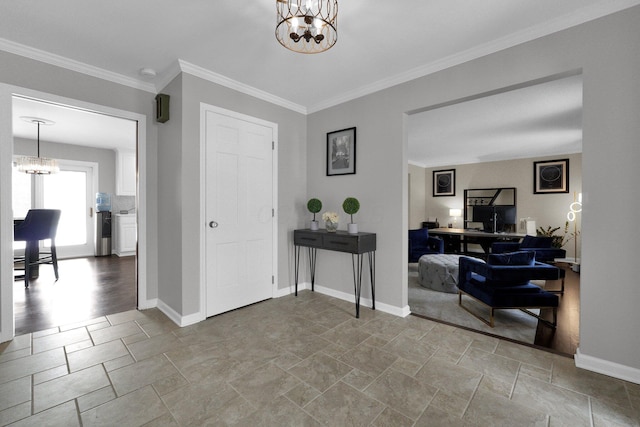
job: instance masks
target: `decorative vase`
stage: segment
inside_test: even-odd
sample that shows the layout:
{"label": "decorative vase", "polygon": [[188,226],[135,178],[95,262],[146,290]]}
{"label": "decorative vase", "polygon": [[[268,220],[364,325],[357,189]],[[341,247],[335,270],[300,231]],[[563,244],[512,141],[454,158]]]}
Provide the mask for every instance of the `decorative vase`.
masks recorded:
{"label": "decorative vase", "polygon": [[337,222],[326,221],[325,224],[325,225],[327,232],[336,232],[338,228],[339,223]]}
{"label": "decorative vase", "polygon": [[358,227],[357,223],[349,223],[348,226],[348,233],[351,234],[358,234]]}
{"label": "decorative vase", "polygon": [[310,229],[313,231],[317,231],[319,228],[319,222],[314,220],[312,220],[310,224]]}

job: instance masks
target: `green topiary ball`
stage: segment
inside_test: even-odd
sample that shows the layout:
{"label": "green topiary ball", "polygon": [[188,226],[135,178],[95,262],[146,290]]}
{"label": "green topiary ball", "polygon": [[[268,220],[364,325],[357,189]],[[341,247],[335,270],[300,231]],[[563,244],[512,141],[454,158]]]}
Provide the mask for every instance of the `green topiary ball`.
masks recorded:
{"label": "green topiary ball", "polygon": [[345,213],[351,215],[351,221],[353,224],[353,215],[359,211],[360,205],[359,201],[355,198],[353,197],[349,197],[344,200],[344,201],[342,206]]}
{"label": "green topiary ball", "polygon": [[313,198],[308,201],[307,206],[308,210],[312,213],[319,213],[322,208],[322,203],[319,199],[315,198]]}
{"label": "green topiary ball", "polygon": [[315,221],[315,216],[322,208],[322,203],[319,199],[315,198],[313,198],[308,201],[307,206],[308,210],[312,213],[313,213],[313,221]]}

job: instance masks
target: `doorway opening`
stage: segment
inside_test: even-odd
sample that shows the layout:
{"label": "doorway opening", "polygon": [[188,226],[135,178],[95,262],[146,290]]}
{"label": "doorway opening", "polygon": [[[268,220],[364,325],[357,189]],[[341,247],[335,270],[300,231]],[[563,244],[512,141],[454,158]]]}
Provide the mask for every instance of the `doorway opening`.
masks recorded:
{"label": "doorway opening", "polygon": [[[97,256],[96,247],[96,192],[106,192],[112,195],[112,206],[117,212],[132,215],[136,224],[146,211],[144,189],[146,180],[140,166],[146,164],[146,118],[142,115],[29,91],[12,95],[13,155],[30,155],[29,147],[33,145],[29,131],[22,128],[20,122],[21,116],[46,117],[59,125],[47,127],[47,133],[41,135],[43,152],[49,157],[58,159],[61,172],[47,176],[30,176],[13,172],[12,194],[14,219],[30,208],[50,208],[62,210],[56,241],[60,279],[56,281],[51,267],[41,266],[38,279],[30,281],[30,288],[24,288],[21,281],[14,281],[13,291],[15,304],[11,307],[15,323],[15,332],[21,334],[66,324],[77,323],[120,311],[147,307],[146,294],[146,249],[141,245],[146,236],[146,227],[139,227],[134,235],[138,247],[130,257],[117,257],[110,252],[105,256]],[[134,181],[124,188],[134,189],[126,194],[120,194],[116,179],[120,167],[117,163],[118,152],[134,153],[133,169],[128,174]]]}
{"label": "doorway opening", "polygon": [[[408,140],[408,197],[409,229],[429,228],[434,222],[445,228],[473,229],[477,225],[468,223],[459,214],[466,208],[465,190],[474,188],[517,187],[517,218],[514,231],[526,234],[526,224],[536,223],[539,228],[558,227],[558,234],[562,234],[570,205],[582,187],[582,99],[583,83],[580,69],[409,112],[407,128]],[[579,337],[579,288],[580,276],[573,271],[569,263],[558,260],[555,265],[566,271],[565,292],[559,296],[558,328],[552,331],[544,330],[535,319],[526,316],[496,323],[494,328],[487,327],[459,307],[457,293],[438,292],[429,288],[428,280],[420,281],[419,263],[408,264],[408,301],[412,312],[453,324],[570,354],[575,353]],[[561,157],[570,158],[572,168],[569,179],[571,193],[543,195],[534,193],[533,160],[547,160]],[[439,195],[434,186],[434,176],[443,170],[454,171],[455,187],[453,194]],[[486,258],[488,248],[470,244],[469,251],[462,253],[459,246],[448,246],[445,239],[445,255]],[[565,261],[579,259],[580,247],[572,243],[564,247],[567,254]],[[561,283],[541,281],[540,286],[548,290],[559,288]],[[502,312],[519,314],[519,310],[502,310]]]}

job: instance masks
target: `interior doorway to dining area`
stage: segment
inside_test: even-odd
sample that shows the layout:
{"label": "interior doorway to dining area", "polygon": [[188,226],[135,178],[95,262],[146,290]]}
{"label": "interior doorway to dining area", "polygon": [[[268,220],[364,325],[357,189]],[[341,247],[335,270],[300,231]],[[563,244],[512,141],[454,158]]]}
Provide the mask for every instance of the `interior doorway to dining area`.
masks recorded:
{"label": "interior doorway to dining area", "polygon": [[[13,95],[12,102],[13,155],[12,162],[12,208],[15,227],[30,228],[29,237],[38,241],[13,241],[14,262],[13,307],[15,334],[45,331],[50,328],[80,323],[112,313],[134,309],[138,306],[137,214],[139,205],[137,175],[138,121],[99,111],[100,107],[90,109],[33,97]],[[39,224],[25,220],[34,211],[60,211],[59,220],[51,228],[54,238],[44,238],[37,232]],[[25,281],[25,267],[29,263],[29,278]],[[39,169],[45,163],[50,169]],[[37,135],[33,124],[38,123]],[[24,256],[29,245],[29,256]]]}

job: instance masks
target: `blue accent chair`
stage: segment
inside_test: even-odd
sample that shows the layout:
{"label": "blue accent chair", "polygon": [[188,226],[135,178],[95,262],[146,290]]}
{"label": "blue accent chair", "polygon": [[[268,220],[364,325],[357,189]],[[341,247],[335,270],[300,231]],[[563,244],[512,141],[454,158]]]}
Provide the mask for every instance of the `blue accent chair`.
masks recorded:
{"label": "blue accent chair", "polygon": [[[557,324],[557,310],[559,299],[554,293],[548,292],[533,284],[529,280],[556,280],[560,278],[560,269],[554,266],[535,261],[535,253],[531,251],[519,251],[519,252],[500,254],[489,254],[486,263],[474,258],[466,257],[460,257],[458,283],[459,305],[464,309],[491,327],[494,327],[494,310],[499,309],[518,309],[537,318],[544,323],[555,328]],[[471,297],[489,307],[490,311],[488,321],[461,304],[463,295]],[[532,308],[551,308],[553,312],[553,322],[549,322],[528,310]]]}
{"label": "blue accent chair", "polygon": [[426,227],[421,229],[409,230],[408,235],[409,254],[408,258],[410,263],[418,262],[419,258],[423,255],[428,254],[440,254],[444,253],[444,242],[440,237],[429,236],[428,230]]}
{"label": "blue accent chair", "polygon": [[553,239],[552,237],[526,235],[521,242],[494,242],[491,246],[491,253],[496,253],[496,254],[519,251],[534,251],[536,260],[545,263],[552,262],[557,258],[566,258],[566,252],[564,249],[552,247]]}
{"label": "blue accent chair", "polygon": [[[14,266],[23,264],[23,267],[17,267],[16,270],[24,269],[25,272],[24,277],[25,287],[28,288],[32,268],[41,264],[52,264],[54,269],[55,279],[59,279],[56,247],[55,240],[59,220],[61,214],[61,210],[45,209],[30,209],[27,214],[24,221],[14,225],[14,241],[26,241],[25,253],[24,256],[14,256]],[[39,241],[50,239],[50,252],[44,252],[38,250]]]}

